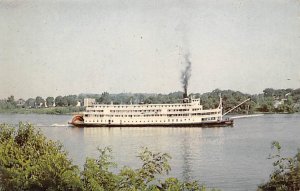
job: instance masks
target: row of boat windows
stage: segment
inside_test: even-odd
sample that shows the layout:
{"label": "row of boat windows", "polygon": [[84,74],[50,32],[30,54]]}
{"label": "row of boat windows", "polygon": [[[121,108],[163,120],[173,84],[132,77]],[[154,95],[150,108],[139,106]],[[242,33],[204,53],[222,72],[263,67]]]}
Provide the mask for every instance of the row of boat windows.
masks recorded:
{"label": "row of boat windows", "polygon": [[151,108],[154,107],[184,107],[191,106],[191,104],[183,104],[181,105],[133,105],[135,106],[129,105],[95,105],[92,107],[99,108],[133,108],[131,107],[136,108],[143,108],[148,107],[146,108],[151,107]]}
{"label": "row of boat windows", "polygon": [[[120,121],[120,123],[124,122],[123,123],[129,122],[128,123],[132,122],[130,123],[140,123],[138,122],[143,123],[141,122],[145,123],[148,122],[148,123],[152,122],[150,123],[157,122],[179,122],[190,121],[194,121],[194,118],[193,120],[189,119],[170,119],[166,120],[148,120],[144,121],[146,120],[140,121],[142,120],[138,121],[139,120],[133,121],[135,120],[127,121]],[[114,120],[86,120],[86,122],[103,122],[114,123]]]}
{"label": "row of boat windows", "polygon": [[[159,109],[155,109],[157,110],[110,110],[111,113],[122,113],[137,112],[160,112],[163,110]],[[168,109],[168,112],[174,112],[181,111],[179,112],[184,111],[189,111],[189,109]],[[90,112],[102,112],[105,110],[87,110]],[[202,109],[199,108],[196,108],[192,109],[192,111],[197,111]]]}
{"label": "row of boat windows", "polygon": [[193,113],[190,115],[194,116],[205,115],[207,115],[220,114],[222,112],[208,112],[206,113]]}
{"label": "row of boat windows", "polygon": [[89,112],[103,112],[105,110],[86,110]]}
{"label": "row of boat windows", "polygon": [[183,111],[189,111],[189,109],[168,109],[168,112]]}
{"label": "row of boat windows", "polygon": [[[169,119],[167,120],[138,120],[140,121],[136,120],[120,121],[120,123],[154,123],[161,122],[159,123],[165,122],[163,123],[168,122],[187,122],[194,121],[194,119]],[[100,123],[98,122],[103,123],[101,122],[108,123],[114,123],[114,120],[87,120],[84,122],[92,122],[96,123],[94,122]],[[208,121],[217,119],[214,117],[210,117],[212,118],[203,118],[200,120],[204,121]]]}
{"label": "row of boat windows", "polygon": [[117,113],[122,112],[126,112],[124,113],[128,112],[126,113],[131,112],[161,112],[161,109],[157,109],[159,110],[110,110],[111,113],[115,113],[115,112]]}
{"label": "row of boat windows", "polygon": [[[189,116],[190,114],[151,114],[139,115],[105,115],[89,114],[85,114],[85,117],[161,117],[165,116],[169,117],[180,116]],[[191,114],[192,115],[192,116],[201,115],[207,115],[220,114],[220,112],[208,112],[206,113],[199,113]]]}

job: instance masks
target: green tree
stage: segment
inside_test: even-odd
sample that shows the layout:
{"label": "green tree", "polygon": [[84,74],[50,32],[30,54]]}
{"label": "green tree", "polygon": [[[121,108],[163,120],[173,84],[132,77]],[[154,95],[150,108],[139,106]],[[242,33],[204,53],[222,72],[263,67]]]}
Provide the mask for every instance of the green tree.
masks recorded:
{"label": "green tree", "polygon": [[258,108],[259,111],[264,112],[273,112],[275,110],[274,105],[274,99],[271,97],[268,97],[264,98],[262,102],[260,104]]}
{"label": "green tree", "polygon": [[25,107],[34,108],[35,106],[35,99],[31,98],[27,99],[25,103]]}
{"label": "green tree", "polygon": [[115,167],[116,164],[112,162],[111,161],[112,158],[110,154],[111,150],[110,148],[106,148],[102,149],[98,148],[98,150],[100,154],[98,159],[91,158],[87,158],[85,163],[84,165],[84,169],[82,173],[82,179],[85,190],[117,190],[117,180],[118,178],[117,176],[108,170],[112,167]]}
{"label": "green tree", "polygon": [[46,100],[47,107],[52,107],[54,103],[54,98],[52,97],[47,97]]}
{"label": "green tree", "polygon": [[263,90],[264,96],[266,97],[270,97],[274,96],[275,92],[276,91],[272,88],[267,88]]}
{"label": "green tree", "polygon": [[8,97],[7,102],[10,103],[15,104],[15,100],[13,95],[12,95]]}
{"label": "green tree", "polygon": [[294,111],[294,102],[291,96],[289,96],[288,95],[287,100],[285,104],[285,112],[289,113],[293,113]]}
{"label": "green tree", "polygon": [[59,107],[64,107],[68,106],[68,101],[65,95],[64,97],[61,96],[57,96],[55,99],[55,105]]}
{"label": "green tree", "polygon": [[63,101],[61,103],[63,107],[67,107],[68,105],[68,101],[67,96],[63,96],[61,101]]}
{"label": "green tree", "polygon": [[25,103],[26,105],[27,106],[31,108],[34,108],[35,106],[35,99],[31,98],[30,97],[28,100],[27,99]]}
{"label": "green tree", "polygon": [[65,97],[67,101],[67,105],[70,106],[76,106],[77,104],[77,96],[75,95],[70,95]]}
{"label": "green tree", "polygon": [[109,103],[113,100],[112,99],[109,93],[108,92],[104,92],[102,93],[100,98],[96,99],[97,102],[105,104],[111,104]]}
{"label": "green tree", "polygon": [[56,142],[49,140],[32,126],[33,125],[20,123],[18,129],[4,125],[0,125],[0,186],[2,190],[81,190],[82,186],[79,175],[79,171],[78,167],[73,165],[71,160],[67,158],[67,153],[62,149],[62,145]]}
{"label": "green tree", "polygon": [[99,158],[96,159],[90,158],[87,159],[82,174],[82,179],[85,190],[110,190],[133,191],[169,191],[173,190],[184,191],[205,191],[206,189],[204,186],[200,185],[195,181],[191,182],[182,182],[177,179],[172,177],[168,178],[164,181],[160,181],[157,176],[166,175],[171,169],[168,162],[170,158],[169,154],[159,152],[157,153],[150,152],[148,148],[143,148],[138,157],[142,162],[141,168],[135,169],[126,166],[121,169],[120,173],[116,174],[112,173],[109,169],[116,167],[116,164],[112,162],[111,149],[109,148],[105,148],[103,149],[98,149],[100,153]]}
{"label": "green tree", "polygon": [[296,191],[300,190],[300,150],[298,150],[298,152],[296,156],[292,157],[282,157],[281,154],[281,147],[279,143],[280,142],[276,141],[272,142],[272,149],[276,150],[277,151],[268,158],[274,160],[273,164],[274,168],[274,170],[270,177],[269,181],[265,183],[260,185],[258,190],[261,191]]}
{"label": "green tree", "polygon": [[34,106],[38,107],[42,107],[45,106],[45,101],[42,97],[38,96],[37,96],[35,100],[35,104],[37,104]]}
{"label": "green tree", "polygon": [[16,106],[17,104],[13,95],[12,95],[8,97],[6,102],[2,107],[5,109],[12,109],[16,108]]}
{"label": "green tree", "polygon": [[297,89],[296,89],[291,92],[291,96],[292,96],[294,102],[296,103],[300,103],[300,88],[299,88]]}

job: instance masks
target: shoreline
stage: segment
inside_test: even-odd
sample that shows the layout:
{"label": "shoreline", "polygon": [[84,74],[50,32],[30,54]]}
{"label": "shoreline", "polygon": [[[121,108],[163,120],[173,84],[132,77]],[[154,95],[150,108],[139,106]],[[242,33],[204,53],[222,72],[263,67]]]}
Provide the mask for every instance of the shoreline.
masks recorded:
{"label": "shoreline", "polygon": [[76,114],[85,110],[85,107],[82,107],[70,106],[68,107],[59,107],[41,108],[24,108],[6,109],[2,109],[0,110],[0,114],[40,114],[59,115],[72,115]]}

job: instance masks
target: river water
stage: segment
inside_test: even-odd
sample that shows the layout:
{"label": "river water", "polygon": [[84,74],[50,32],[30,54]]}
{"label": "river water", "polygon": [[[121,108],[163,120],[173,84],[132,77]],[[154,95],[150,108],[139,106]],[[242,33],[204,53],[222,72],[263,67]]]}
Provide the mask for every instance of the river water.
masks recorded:
{"label": "river water", "polygon": [[68,126],[67,122],[71,120],[72,116],[67,115],[9,114],[0,114],[0,123],[4,123],[17,124],[19,121],[30,122],[38,126],[47,137],[62,142],[65,148],[69,153],[74,162],[82,168],[87,156],[94,157],[98,156],[97,147],[101,147],[110,146],[113,150],[114,161],[118,163],[120,168],[125,165],[135,168],[139,167],[140,163],[136,156],[142,147],[147,147],[153,151],[167,152],[173,157],[170,161],[172,170],[169,176],[174,176],[182,180],[196,180],[204,184],[209,188],[218,188],[222,190],[229,191],[256,190],[257,185],[267,180],[273,169],[271,161],[267,159],[271,151],[270,146],[272,141],[276,140],[280,142],[282,146],[282,155],[294,156],[300,146],[300,114],[294,114],[289,115],[281,114],[275,114],[256,117],[235,119],[235,123],[234,127],[219,128],[77,128]]}

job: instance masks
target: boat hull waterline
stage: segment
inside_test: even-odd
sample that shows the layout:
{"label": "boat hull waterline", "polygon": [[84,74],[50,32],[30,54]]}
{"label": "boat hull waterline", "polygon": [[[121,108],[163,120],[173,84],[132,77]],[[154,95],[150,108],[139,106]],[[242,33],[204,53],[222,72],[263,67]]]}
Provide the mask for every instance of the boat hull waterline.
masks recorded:
{"label": "boat hull waterline", "polygon": [[214,127],[228,127],[233,126],[234,123],[233,119],[226,119],[228,120],[224,120],[215,122],[207,122],[191,123],[187,123],[179,124],[173,123],[153,124],[105,124],[89,123],[85,123],[81,121],[68,122],[70,124],[77,127],[172,127],[177,128],[192,127],[196,128],[199,127],[203,128]]}

